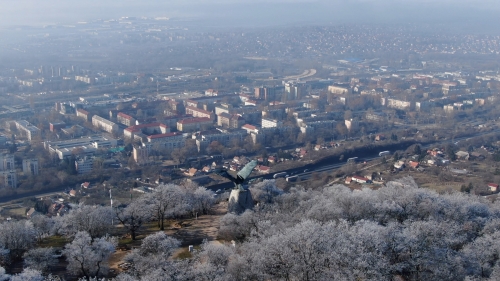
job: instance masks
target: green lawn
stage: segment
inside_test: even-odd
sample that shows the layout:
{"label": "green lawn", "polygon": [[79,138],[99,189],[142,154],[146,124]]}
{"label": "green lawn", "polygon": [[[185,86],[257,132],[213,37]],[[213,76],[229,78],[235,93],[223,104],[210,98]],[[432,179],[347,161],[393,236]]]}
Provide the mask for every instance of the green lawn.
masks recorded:
{"label": "green lawn", "polygon": [[62,248],[70,241],[65,238],[66,237],[60,236],[52,236],[42,239],[42,241],[37,245],[40,247],[42,247],[46,248],[47,247]]}

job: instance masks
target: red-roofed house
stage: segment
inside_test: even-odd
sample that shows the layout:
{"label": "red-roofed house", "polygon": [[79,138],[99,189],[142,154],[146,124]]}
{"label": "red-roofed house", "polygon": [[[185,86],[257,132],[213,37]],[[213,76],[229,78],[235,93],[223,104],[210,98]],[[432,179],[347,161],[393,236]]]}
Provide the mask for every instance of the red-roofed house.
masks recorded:
{"label": "red-roofed house", "polygon": [[299,155],[301,158],[305,156],[306,154],[307,156],[307,150],[303,149],[300,149],[299,154]]}
{"label": "red-roofed house", "polygon": [[81,187],[84,188],[89,188],[90,184],[89,182],[85,182],[81,184]]}
{"label": "red-roofed house", "polygon": [[184,173],[188,176],[192,176],[191,177],[198,175],[196,174],[199,174],[198,170],[194,168],[190,168],[189,170]]}
{"label": "red-roofed house", "polygon": [[409,166],[413,168],[417,168],[419,167],[419,163],[415,161],[409,161]]}
{"label": "red-roofed house", "polygon": [[494,183],[489,183],[488,186],[491,192],[495,192],[499,190],[498,189],[499,185]]}
{"label": "red-roofed house", "polygon": [[270,171],[270,167],[262,165],[258,165],[256,168],[257,172],[264,174],[268,174]]}
{"label": "red-roofed house", "polygon": [[248,134],[251,133],[257,133],[259,132],[259,128],[253,125],[247,124],[244,125],[240,127],[245,130],[246,130]]}
{"label": "red-roofed house", "polygon": [[272,156],[269,156],[268,158],[268,162],[271,163],[275,163],[276,161],[276,157]]}

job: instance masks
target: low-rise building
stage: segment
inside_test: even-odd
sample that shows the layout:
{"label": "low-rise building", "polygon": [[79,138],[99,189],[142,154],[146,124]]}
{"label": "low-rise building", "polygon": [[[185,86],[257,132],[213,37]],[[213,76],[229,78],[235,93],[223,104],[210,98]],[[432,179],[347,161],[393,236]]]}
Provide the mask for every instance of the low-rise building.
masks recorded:
{"label": "low-rise building", "polygon": [[341,95],[345,94],[349,94],[351,90],[347,87],[335,85],[330,85],[332,86],[328,86],[328,92],[334,94]]}
{"label": "low-rise building", "polygon": [[245,124],[245,119],[239,115],[235,114],[221,113],[218,117],[218,126],[226,128],[232,128],[230,129],[239,128]]}
{"label": "low-rise building", "polygon": [[354,175],[353,177],[352,175],[352,181],[354,181],[360,183],[369,183],[372,181],[364,177]]}
{"label": "low-rise building", "polygon": [[55,132],[60,130],[66,127],[66,124],[63,122],[53,122],[55,123],[50,123],[50,130],[51,132]]}
{"label": "low-rise building", "polygon": [[149,163],[149,152],[147,148],[148,147],[140,146],[134,146],[133,149],[133,158],[138,165],[141,165]]}
{"label": "low-rise building", "polygon": [[156,122],[153,123],[143,124],[131,126],[125,129],[124,130],[124,137],[131,139],[135,139],[142,140],[148,135],[152,135],[165,134],[170,133],[170,128],[166,125],[162,123]]}
{"label": "low-rise building", "polygon": [[187,115],[188,113],[194,117],[207,118],[211,118],[209,119],[213,120],[215,116],[213,112],[212,112],[194,107],[191,106],[187,106],[185,110]]}
{"label": "low-rise building", "polygon": [[202,129],[207,129],[213,126],[213,121],[209,118],[190,118],[188,119],[184,119],[177,122],[177,130],[180,131],[184,132],[195,131]]}
{"label": "low-rise building", "polygon": [[117,124],[111,121],[101,117],[97,115],[94,115],[92,118],[92,122],[93,126],[99,129],[101,129],[107,132],[112,133],[117,132],[119,127],[118,126]]}
{"label": "low-rise building", "polygon": [[98,148],[107,147],[113,147],[117,145],[117,139],[108,138],[97,136],[89,137],[68,140],[62,141],[48,141],[44,142],[44,148],[48,150],[52,155],[57,155],[59,159],[63,159],[69,157],[73,155],[77,155],[81,157],[88,156],[92,156]]}
{"label": "low-rise building", "polygon": [[282,122],[278,120],[274,119],[262,118],[261,124],[262,128],[269,128],[280,127],[282,124]]}
{"label": "low-rise building", "polygon": [[22,135],[26,137],[30,141],[37,137],[41,136],[41,131],[36,127],[30,124],[28,121],[24,120],[19,120],[15,122],[17,130],[21,132]]}
{"label": "low-rise building", "polygon": [[83,109],[77,109],[76,112],[76,116],[82,118],[87,122],[90,122],[91,120],[92,114],[91,114],[87,111]]}
{"label": "low-rise building", "polygon": [[118,122],[127,126],[132,126],[134,125],[136,120],[131,116],[122,112],[119,112],[117,115],[117,120]]}
{"label": "low-rise building", "polygon": [[204,151],[212,142],[216,141],[225,146],[231,145],[233,141],[242,141],[247,135],[247,131],[240,129],[234,130],[225,130],[221,132],[216,132],[202,133],[196,137],[196,143],[199,151]]}
{"label": "low-rise building", "polygon": [[93,167],[93,159],[88,157],[83,157],[85,158],[81,158],[75,161],[75,167],[78,174],[86,174],[91,172]]}

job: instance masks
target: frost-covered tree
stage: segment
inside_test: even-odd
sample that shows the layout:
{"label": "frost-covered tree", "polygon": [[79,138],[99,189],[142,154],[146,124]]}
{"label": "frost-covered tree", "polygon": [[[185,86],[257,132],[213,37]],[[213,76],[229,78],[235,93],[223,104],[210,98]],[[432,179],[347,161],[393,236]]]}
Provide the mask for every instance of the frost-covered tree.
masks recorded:
{"label": "frost-covered tree", "polygon": [[117,219],[127,230],[133,240],[136,240],[137,231],[142,228],[143,224],[147,222],[151,217],[151,212],[149,208],[145,199],[141,198],[132,202],[128,205],[118,204],[118,207],[115,208],[115,214]]}
{"label": "frost-covered tree", "polygon": [[17,257],[21,256],[23,252],[31,248],[35,244],[36,240],[36,232],[32,222],[24,220],[22,221],[11,221],[0,224],[0,243],[4,248],[9,250],[11,256]]}
{"label": "frost-covered tree", "polygon": [[127,255],[125,259],[132,264],[131,273],[135,275],[143,275],[148,272],[157,269],[170,270],[171,266],[169,259],[173,253],[180,245],[180,241],[174,238],[168,236],[163,232],[157,232],[157,233],[146,236],[142,241],[140,248],[134,249],[131,253]]}
{"label": "frost-covered tree", "polygon": [[164,231],[164,221],[166,218],[184,215],[190,210],[190,196],[187,195],[186,190],[181,189],[178,185],[168,184],[166,185],[161,185],[156,188],[154,192],[145,195],[143,199],[151,210],[152,216],[157,220],[159,229]]}
{"label": "frost-covered tree", "polygon": [[11,277],[10,281],[41,281],[48,280],[43,276],[41,271],[29,268],[25,268],[21,273],[11,276]]}
{"label": "frost-covered tree", "polygon": [[10,275],[8,274],[6,274],[6,272],[5,268],[4,268],[0,266],[0,281],[6,281],[10,279]]}
{"label": "frost-covered tree", "polygon": [[208,214],[211,208],[212,208],[216,201],[214,197],[215,193],[214,192],[203,187],[199,187],[193,192],[192,203],[192,211],[199,212],[202,214]]}
{"label": "frost-covered tree", "polygon": [[44,215],[37,215],[30,218],[31,223],[32,222],[36,232],[37,239],[39,242],[43,238],[53,234],[53,232],[55,224],[55,220]]}
{"label": "frost-covered tree", "polygon": [[112,227],[112,220],[115,215],[112,209],[109,207],[90,205],[86,205],[80,204],[63,217],[59,228],[59,232],[64,235],[73,237],[77,232],[82,231],[88,232],[92,239],[103,236],[109,233]]}
{"label": "frost-covered tree", "polygon": [[24,261],[24,267],[29,268],[43,272],[46,272],[49,267],[57,263],[57,259],[54,256],[54,248],[35,248],[29,250],[23,255]]}
{"label": "frost-covered tree", "polygon": [[[354,191],[342,185],[336,185],[310,190],[297,186],[286,192],[276,191],[272,181],[262,183],[254,192],[261,204],[241,214],[226,214],[220,221],[219,238],[236,241],[236,245],[207,243],[189,259],[180,261],[168,259],[178,242],[160,232],[144,239],[142,247],[134,250],[127,258],[133,265],[132,270],[117,277],[119,281],[144,280],[369,280],[405,280],[409,281],[426,280],[497,280],[500,275],[500,247],[497,242],[500,238],[500,204],[490,202],[480,197],[458,192],[450,192],[442,194],[417,186],[412,178],[407,177],[388,183],[377,190],[366,188]],[[185,189],[171,186],[175,196],[165,197],[174,200],[179,196],[192,210],[200,210],[195,188]],[[174,216],[177,203],[165,209],[165,217]],[[145,210],[145,203],[139,199],[135,211]],[[208,199],[209,193],[199,190]],[[141,216],[134,214],[134,219]],[[119,210],[125,212],[126,207]]]}
{"label": "frost-covered tree", "polygon": [[0,244],[0,266],[9,264],[10,260],[10,251],[9,249],[5,249],[3,245]]}
{"label": "frost-covered tree", "polygon": [[253,199],[255,202],[264,203],[273,203],[275,197],[283,193],[280,189],[277,188],[276,183],[274,179],[270,179],[272,180],[265,180],[256,184],[252,185],[250,189],[252,194]]}
{"label": "frost-covered tree", "polygon": [[65,246],[63,253],[68,262],[67,270],[71,273],[89,278],[98,276],[107,272],[107,261],[111,254],[115,251],[116,243],[116,239],[107,237],[92,239],[88,233],[84,232],[77,232],[73,241]]}

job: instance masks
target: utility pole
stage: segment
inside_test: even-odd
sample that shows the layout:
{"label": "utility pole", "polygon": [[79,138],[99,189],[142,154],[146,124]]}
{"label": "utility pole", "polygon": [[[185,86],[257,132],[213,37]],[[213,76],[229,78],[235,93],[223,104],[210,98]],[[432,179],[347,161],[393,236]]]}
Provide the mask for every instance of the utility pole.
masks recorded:
{"label": "utility pole", "polygon": [[[109,193],[110,197],[110,203],[112,209],[113,207],[112,192],[111,188],[110,187]],[[114,218],[112,218],[112,225],[114,225]]]}

